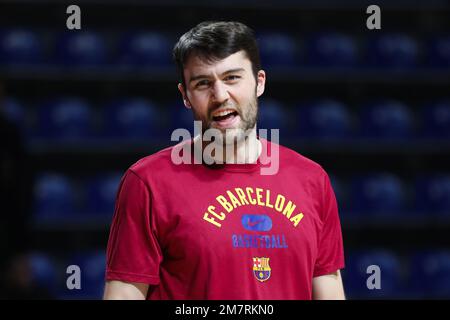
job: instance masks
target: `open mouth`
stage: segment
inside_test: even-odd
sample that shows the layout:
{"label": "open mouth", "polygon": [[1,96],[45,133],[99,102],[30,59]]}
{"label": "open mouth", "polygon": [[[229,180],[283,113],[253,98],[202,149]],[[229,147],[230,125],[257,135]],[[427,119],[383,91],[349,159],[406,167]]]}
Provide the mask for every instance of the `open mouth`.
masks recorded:
{"label": "open mouth", "polygon": [[236,111],[232,110],[226,110],[220,112],[216,115],[212,117],[214,121],[218,122],[225,121],[225,120],[233,118],[239,114]]}
{"label": "open mouth", "polygon": [[214,125],[215,126],[221,128],[230,128],[234,126],[237,122],[239,119],[238,112],[232,109],[226,109],[215,113],[212,117]]}

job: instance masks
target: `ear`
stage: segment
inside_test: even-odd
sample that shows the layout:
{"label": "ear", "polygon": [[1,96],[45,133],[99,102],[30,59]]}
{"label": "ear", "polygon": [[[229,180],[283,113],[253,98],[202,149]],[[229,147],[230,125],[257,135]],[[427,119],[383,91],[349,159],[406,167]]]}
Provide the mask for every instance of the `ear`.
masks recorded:
{"label": "ear", "polygon": [[183,100],[185,107],[189,109],[193,107],[191,105],[188,98],[187,97],[186,92],[182,84],[180,82],[178,85],[178,89],[180,92],[183,98]]}
{"label": "ear", "polygon": [[257,76],[257,88],[256,93],[258,98],[259,97],[264,93],[265,87],[266,75],[264,70],[259,70]]}

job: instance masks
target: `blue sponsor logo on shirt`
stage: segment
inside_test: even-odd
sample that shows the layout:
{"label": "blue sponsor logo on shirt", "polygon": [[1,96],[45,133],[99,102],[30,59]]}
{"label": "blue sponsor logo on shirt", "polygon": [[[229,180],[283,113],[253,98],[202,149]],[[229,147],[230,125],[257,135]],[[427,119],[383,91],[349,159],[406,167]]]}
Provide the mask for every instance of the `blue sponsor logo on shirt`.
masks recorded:
{"label": "blue sponsor logo on shirt", "polygon": [[241,221],[243,226],[246,230],[253,231],[268,231],[272,229],[272,221],[270,217],[266,215],[262,215],[246,214],[247,215],[243,215]]}

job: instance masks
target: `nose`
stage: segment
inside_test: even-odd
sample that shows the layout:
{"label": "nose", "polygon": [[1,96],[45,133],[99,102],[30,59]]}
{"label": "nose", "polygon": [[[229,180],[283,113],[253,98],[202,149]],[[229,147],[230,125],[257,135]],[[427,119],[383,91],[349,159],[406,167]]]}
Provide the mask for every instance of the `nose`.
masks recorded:
{"label": "nose", "polygon": [[226,85],[224,84],[220,81],[216,81],[212,87],[212,99],[215,103],[222,104],[228,100],[229,98],[229,94]]}

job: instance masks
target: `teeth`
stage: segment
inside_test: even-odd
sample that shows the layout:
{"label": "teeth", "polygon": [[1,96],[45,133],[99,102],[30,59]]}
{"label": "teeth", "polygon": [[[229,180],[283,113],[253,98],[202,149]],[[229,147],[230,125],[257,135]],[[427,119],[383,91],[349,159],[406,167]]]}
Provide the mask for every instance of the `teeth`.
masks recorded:
{"label": "teeth", "polygon": [[220,116],[224,116],[229,114],[235,112],[234,110],[224,110],[219,112],[218,112],[213,115],[215,117]]}

